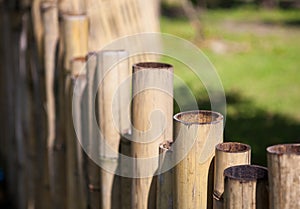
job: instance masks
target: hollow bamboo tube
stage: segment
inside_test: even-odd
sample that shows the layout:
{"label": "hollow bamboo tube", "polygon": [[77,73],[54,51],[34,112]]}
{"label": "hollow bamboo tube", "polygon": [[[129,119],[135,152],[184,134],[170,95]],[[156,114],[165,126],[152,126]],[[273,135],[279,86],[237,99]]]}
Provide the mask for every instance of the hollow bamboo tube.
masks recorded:
{"label": "hollow bamboo tube", "polygon": [[264,167],[252,165],[240,165],[227,168],[224,172],[225,179],[224,200],[224,209],[235,209],[239,208],[248,209],[265,209],[269,208],[268,195],[268,170]]}
{"label": "hollow bamboo tube", "polygon": [[224,170],[229,167],[237,165],[241,165],[250,164],[251,162],[251,148],[249,145],[235,142],[224,142],[226,143],[221,143],[216,146],[215,153],[215,158],[214,181],[214,209],[222,209],[223,207],[223,195],[222,197],[224,190]]}
{"label": "hollow bamboo tube", "polygon": [[174,184],[173,186],[174,178],[174,170],[172,165],[173,161],[173,152],[171,146],[171,144],[167,142],[160,145],[159,167],[158,171],[159,173],[157,183],[157,187],[156,208],[159,209],[173,209],[173,198]]}
{"label": "hollow bamboo tube", "polygon": [[138,63],[133,66],[133,90],[132,113],[133,134],[132,137],[132,155],[134,158],[134,176],[132,188],[132,209],[144,209],[148,208],[148,196],[153,176],[158,168],[159,145],[164,142],[168,141],[172,141],[172,125],[173,103],[173,68],[171,65],[162,63]]}
{"label": "hollow bamboo tube", "polygon": [[[48,155],[43,163],[46,165],[44,173],[45,177],[43,180],[45,185],[43,185],[46,189],[42,199],[47,199],[47,204],[49,201],[47,196],[49,195],[47,190],[50,186],[50,194],[51,202],[54,202],[55,196],[56,191],[53,191],[52,187],[56,184],[60,184],[63,182],[57,182],[56,179],[58,174],[54,167],[54,152],[55,148],[56,126],[56,111],[55,100],[54,87],[55,61],[55,53],[58,40],[58,14],[56,4],[55,2],[43,2],[41,5],[42,20],[44,29],[44,41],[43,45],[44,51],[44,63],[46,91],[47,127],[48,132],[47,139]],[[52,208],[48,203],[45,207]],[[47,164],[49,166],[47,169]]]}
{"label": "hollow bamboo tube", "polygon": [[223,116],[216,112],[201,110],[199,111],[192,111],[179,113],[174,116],[175,128],[174,144],[172,146],[175,153],[175,161],[179,162],[175,168],[175,183],[174,206],[175,209],[190,209],[194,208],[203,209],[207,209],[208,191],[208,187],[213,186],[208,184],[208,178],[210,165],[215,154],[215,146],[223,141]]}
{"label": "hollow bamboo tube", "polygon": [[300,193],[300,168],[299,164],[300,158],[300,144],[281,144],[279,145],[275,145],[267,148],[267,157],[269,173],[269,190],[270,204],[270,208],[275,209],[300,209],[300,203],[299,199]]}
{"label": "hollow bamboo tube", "polygon": [[[99,125],[103,140],[103,142],[100,146],[100,152],[102,168],[101,171],[101,184],[102,188],[101,193],[102,205],[102,209],[109,209],[113,206],[111,201],[113,196],[112,192],[114,177],[114,173],[118,165],[118,158],[120,142],[120,133],[127,133],[130,128],[129,112],[130,100],[130,83],[128,79],[130,77],[130,73],[127,59],[121,60],[128,57],[128,52],[122,50],[111,51],[103,51],[99,53],[98,58],[99,88],[98,102],[100,111],[99,116]],[[109,167],[109,171],[107,171],[106,167]]]}
{"label": "hollow bamboo tube", "polygon": [[[76,107],[76,111],[75,115],[79,116],[81,111],[80,106],[80,99],[78,102],[79,104],[73,104],[73,92],[76,80],[80,75],[85,77],[86,73],[81,75],[80,71],[84,69],[86,63],[85,58],[74,58],[71,62],[71,72],[66,79],[69,80],[69,85],[67,90],[66,113],[67,130],[66,139],[66,165],[67,169],[66,173],[67,179],[67,197],[66,195],[67,203],[67,208],[81,209],[85,209],[87,205],[84,188],[82,184],[83,178],[82,171],[79,169],[82,169],[82,155],[80,147],[81,146],[78,140],[75,132],[74,127],[76,127],[77,134],[81,134],[77,132],[80,128],[80,118],[72,118],[72,112],[73,108],[71,107]],[[79,97],[82,97],[82,93],[85,85],[80,85],[77,89]],[[74,126],[73,122],[78,124]]]}
{"label": "hollow bamboo tube", "polygon": [[63,37],[64,47],[64,67],[66,71],[70,71],[70,62],[73,58],[85,56],[88,52],[87,43],[88,45],[88,19],[86,15],[74,15],[64,14],[63,17],[63,33],[64,39]]}

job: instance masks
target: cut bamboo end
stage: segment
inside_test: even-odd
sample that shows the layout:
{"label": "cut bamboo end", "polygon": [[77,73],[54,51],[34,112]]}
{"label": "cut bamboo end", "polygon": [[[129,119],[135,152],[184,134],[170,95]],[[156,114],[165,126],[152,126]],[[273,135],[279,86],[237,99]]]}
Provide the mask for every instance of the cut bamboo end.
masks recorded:
{"label": "cut bamboo end", "polygon": [[172,140],[172,125],[173,103],[173,68],[171,65],[162,63],[140,63],[133,65],[133,82],[132,87],[133,91],[132,112],[132,121],[133,127],[132,134],[132,156],[135,157],[134,164],[134,174],[136,178],[133,180],[132,197],[132,208],[137,209],[146,209],[148,206],[148,198],[153,176],[158,168],[158,164],[159,146],[162,142]]}
{"label": "cut bamboo end", "polygon": [[249,209],[264,209],[269,208],[268,191],[268,172],[267,168],[261,166],[251,165],[242,165],[238,166],[235,166],[225,169],[224,174],[225,178],[224,207],[226,209],[246,208]]}
{"label": "cut bamboo end", "polygon": [[211,111],[199,110],[201,111],[191,111],[179,113],[174,116],[175,136],[174,135],[175,141],[173,145],[175,161],[179,163],[175,166],[175,183],[174,206],[175,208],[182,209],[195,208],[206,209],[208,200],[212,198],[212,194],[208,195],[208,191],[212,191],[214,185],[209,185],[208,182],[209,171],[211,167],[212,160],[214,156],[215,146],[223,141],[223,116],[219,113]]}
{"label": "cut bamboo end", "polygon": [[225,169],[232,166],[239,165],[250,164],[251,162],[251,148],[249,145],[235,142],[224,142],[226,143],[221,143],[216,146],[215,154],[215,158],[214,181],[214,208],[216,209],[223,208],[223,199],[222,195],[224,191],[224,178],[223,174]]}
{"label": "cut bamboo end", "polygon": [[86,76],[86,67],[85,69],[86,63],[86,57],[78,57],[71,59],[70,63],[71,69],[71,75],[75,78],[79,76],[81,74],[85,74]]}
{"label": "cut bamboo end", "polygon": [[270,208],[275,209],[296,209],[300,208],[300,201],[298,201],[300,194],[300,169],[299,165],[300,157],[300,144],[282,144],[278,145],[275,145],[267,148],[267,157],[269,173],[269,183],[270,189],[269,193],[270,201]]}
{"label": "cut bamboo end", "polygon": [[64,14],[62,15],[63,19],[63,40],[65,53],[64,56],[64,67],[66,71],[70,71],[70,60],[71,60],[76,57],[81,57],[85,56],[88,52],[88,19],[86,15],[76,15]]}

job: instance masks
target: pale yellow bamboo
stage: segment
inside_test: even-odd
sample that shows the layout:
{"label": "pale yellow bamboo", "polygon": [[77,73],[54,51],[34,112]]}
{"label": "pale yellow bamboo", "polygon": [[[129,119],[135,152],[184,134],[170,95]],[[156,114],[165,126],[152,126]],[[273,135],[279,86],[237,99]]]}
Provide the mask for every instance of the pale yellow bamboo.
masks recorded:
{"label": "pale yellow bamboo", "polygon": [[172,141],[172,125],[173,103],[173,68],[171,65],[162,63],[138,63],[133,66],[133,91],[132,114],[133,133],[132,138],[132,156],[135,158],[134,163],[134,175],[140,178],[133,179],[132,192],[132,209],[146,209],[148,206],[148,197],[151,184],[154,174],[158,168],[159,145],[165,141]]}
{"label": "pale yellow bamboo", "polygon": [[173,207],[173,199],[174,183],[173,185],[174,179],[173,158],[173,152],[169,142],[160,145],[159,167],[158,171],[160,174],[158,175],[157,186],[156,208],[159,209],[172,209]]}
{"label": "pale yellow bamboo", "polygon": [[[130,128],[129,112],[130,100],[130,80],[128,80],[130,75],[128,63],[126,59],[121,61],[128,56],[127,52],[117,50],[115,51],[103,51],[99,53],[98,58],[99,85],[98,106],[100,110],[99,113],[99,124],[101,133],[103,138],[103,142],[100,146],[101,163],[103,164],[101,171],[102,201],[102,209],[110,209],[112,206],[112,199],[113,195],[112,192],[114,177],[114,173],[118,165],[118,157],[120,142],[120,134],[128,132]],[[109,171],[107,171],[106,167],[109,167]]]}
{"label": "pale yellow bamboo", "polygon": [[221,143],[216,146],[215,153],[215,158],[214,181],[214,209],[222,209],[223,207],[223,195],[222,197],[224,190],[224,176],[223,174],[225,169],[232,166],[239,165],[250,164],[251,162],[251,147],[248,145],[240,143],[234,142],[224,142],[226,143]]}
{"label": "pale yellow bamboo", "polygon": [[87,45],[88,39],[88,30],[89,32],[88,24],[88,20],[87,16],[83,15],[74,15],[64,14],[63,17],[63,31],[64,39],[63,37],[64,47],[64,67],[66,71],[70,71],[70,62],[73,58],[77,57],[81,57],[86,55],[88,51]]}
{"label": "pale yellow bamboo", "polygon": [[270,208],[275,209],[300,209],[300,203],[299,199],[300,193],[300,168],[299,164],[300,160],[300,144],[281,144],[279,145],[275,145],[267,148],[267,154],[269,174],[269,190],[270,204]]}
{"label": "pale yellow bamboo", "polygon": [[190,209],[194,208],[203,209],[207,208],[208,196],[207,198],[208,188],[213,185],[208,185],[208,178],[210,165],[215,154],[215,146],[223,141],[223,116],[216,112],[200,110],[201,111],[194,111],[178,113],[178,114],[174,116],[175,136],[174,135],[175,142],[172,146],[174,150],[175,159],[178,163],[175,168],[175,182],[174,205],[174,209]]}
{"label": "pale yellow bamboo", "polygon": [[265,209],[269,208],[268,189],[268,170],[264,167],[252,165],[240,165],[227,168],[224,172],[225,179],[224,202],[224,209],[235,209],[239,208],[248,209]]}

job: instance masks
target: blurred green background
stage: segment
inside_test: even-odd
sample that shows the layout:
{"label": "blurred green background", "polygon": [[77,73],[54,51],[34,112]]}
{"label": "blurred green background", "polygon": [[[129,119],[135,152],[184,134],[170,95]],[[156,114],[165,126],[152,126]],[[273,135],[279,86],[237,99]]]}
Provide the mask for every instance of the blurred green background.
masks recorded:
{"label": "blurred green background", "polygon": [[[161,32],[172,34],[191,41],[205,53],[217,70],[225,90],[227,102],[227,111],[225,131],[225,141],[236,141],[249,144],[252,148],[252,163],[266,165],[266,147],[274,144],[300,142],[300,10],[296,8],[283,9],[278,7],[274,8],[266,8],[256,4],[246,4],[224,8],[204,9],[196,8],[197,19],[196,23],[187,17],[181,7],[175,3],[166,3],[162,5]],[[210,104],[205,89],[191,71],[182,64],[175,62],[175,73],[186,82],[196,97],[200,109],[210,109]],[[175,112],[180,111],[175,105]],[[175,85],[175,93],[179,87]]]}

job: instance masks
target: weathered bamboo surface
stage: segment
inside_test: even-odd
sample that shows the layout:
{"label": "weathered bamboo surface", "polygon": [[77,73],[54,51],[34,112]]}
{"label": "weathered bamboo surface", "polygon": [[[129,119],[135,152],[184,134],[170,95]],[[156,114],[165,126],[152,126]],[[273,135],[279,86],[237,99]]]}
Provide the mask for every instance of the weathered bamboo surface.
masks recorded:
{"label": "weathered bamboo surface", "polygon": [[249,165],[238,165],[240,166],[235,166],[225,169],[224,174],[225,177],[224,206],[225,209],[235,209],[239,208],[246,209],[264,209],[269,208],[268,187],[268,172],[267,168],[261,166]]}
{"label": "weathered bamboo surface", "polygon": [[178,113],[178,114],[174,116],[174,137],[175,141],[172,146],[174,151],[176,165],[175,168],[175,183],[174,204],[174,208],[183,209],[190,209],[195,208],[206,209],[208,200],[208,187],[212,187],[214,185],[208,185],[208,178],[210,165],[215,154],[215,146],[223,141],[223,116],[219,113],[208,111],[194,111]]}
{"label": "weathered bamboo surface", "polygon": [[251,147],[248,145],[240,143],[234,142],[224,142],[226,143],[221,143],[216,146],[215,154],[215,158],[214,181],[214,208],[217,209],[222,209],[223,207],[223,195],[222,197],[224,190],[224,170],[229,167],[237,165],[241,165],[250,164],[251,162]]}
{"label": "weathered bamboo surface", "polygon": [[275,209],[296,209],[300,208],[300,203],[299,199],[300,193],[300,168],[299,164],[300,158],[300,144],[283,144],[271,146],[267,148],[267,155],[269,174],[269,190],[270,204],[270,208]]}
{"label": "weathered bamboo surface", "polygon": [[171,65],[162,63],[139,63],[133,66],[133,81],[132,122],[133,126],[132,135],[132,155],[134,158],[134,175],[139,178],[133,179],[132,192],[132,208],[137,209],[144,209],[148,208],[148,196],[153,178],[152,177],[158,168],[159,145],[164,142],[172,140],[172,125],[173,103],[173,68]]}

